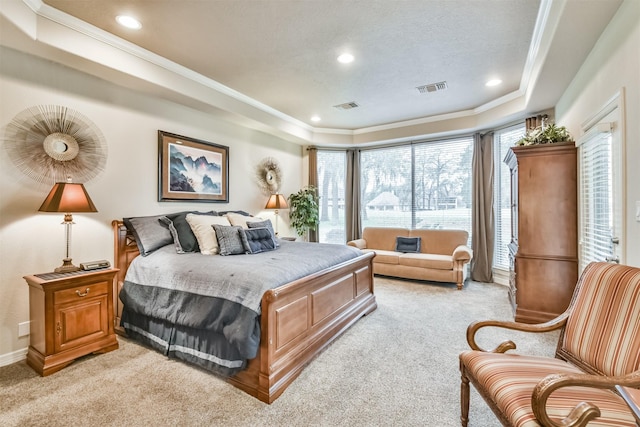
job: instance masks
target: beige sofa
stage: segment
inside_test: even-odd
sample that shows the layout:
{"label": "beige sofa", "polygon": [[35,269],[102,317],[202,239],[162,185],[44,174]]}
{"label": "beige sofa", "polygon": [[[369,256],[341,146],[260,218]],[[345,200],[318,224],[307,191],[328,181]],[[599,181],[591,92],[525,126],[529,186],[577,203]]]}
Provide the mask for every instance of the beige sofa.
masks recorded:
{"label": "beige sofa", "polygon": [[[382,227],[368,227],[363,230],[363,238],[348,242],[347,244],[358,248],[365,252],[374,251],[376,255],[373,261],[373,269],[375,274],[420,280],[457,283],[458,289],[462,289],[466,276],[466,265],[472,258],[472,250],[466,246],[469,234],[463,230],[390,228]],[[397,236],[408,237],[421,237],[420,253],[409,253],[395,252]]]}

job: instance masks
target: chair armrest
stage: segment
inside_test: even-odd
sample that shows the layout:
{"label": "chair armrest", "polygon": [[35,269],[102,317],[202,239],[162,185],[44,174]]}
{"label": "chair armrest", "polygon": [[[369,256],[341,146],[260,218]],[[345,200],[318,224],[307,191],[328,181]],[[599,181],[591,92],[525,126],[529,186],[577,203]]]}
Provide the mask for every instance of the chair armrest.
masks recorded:
{"label": "chair armrest", "polygon": [[355,240],[354,240],[347,242],[347,245],[355,247],[359,249],[365,249],[367,248],[366,244],[366,240],[362,239],[357,239]]}
{"label": "chair armrest", "polygon": [[568,313],[564,313],[556,318],[544,323],[536,324],[528,324],[516,322],[492,320],[482,321],[477,321],[470,324],[467,329],[467,341],[472,350],[496,353],[503,353],[509,350],[516,349],[516,345],[512,340],[504,341],[492,350],[485,350],[478,346],[475,340],[475,335],[478,330],[484,327],[494,327],[519,331],[537,333],[543,333],[553,331],[559,329],[564,326],[568,317]]}
{"label": "chair armrest", "polygon": [[581,402],[571,411],[569,415],[558,423],[553,422],[548,415],[546,409],[546,404],[549,397],[554,391],[560,388],[572,386],[587,387],[591,387],[603,389],[615,390],[616,386],[635,387],[640,387],[640,371],[636,371],[632,373],[624,376],[610,377],[598,375],[582,374],[553,374],[546,377],[537,384],[532,394],[532,409],[537,419],[537,421],[546,426],[571,427],[579,427],[586,426],[589,421],[601,415],[600,409],[595,404],[588,402]]}
{"label": "chair armrest", "polygon": [[459,261],[468,262],[472,259],[473,255],[473,253],[471,249],[465,245],[461,245],[457,247],[456,248],[452,255],[454,261]]}
{"label": "chair armrest", "polygon": [[618,392],[625,402],[629,407],[633,413],[635,418],[638,425],[640,425],[640,402],[635,399],[630,395],[631,391],[620,385],[616,385],[615,388],[617,392]]}

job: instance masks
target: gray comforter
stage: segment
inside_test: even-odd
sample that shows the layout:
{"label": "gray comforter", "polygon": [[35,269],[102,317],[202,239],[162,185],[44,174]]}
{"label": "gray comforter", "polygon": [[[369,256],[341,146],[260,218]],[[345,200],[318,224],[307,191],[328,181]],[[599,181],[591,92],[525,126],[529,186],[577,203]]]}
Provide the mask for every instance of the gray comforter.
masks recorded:
{"label": "gray comforter", "polygon": [[255,254],[224,256],[209,256],[198,253],[176,254],[172,245],[162,248],[148,256],[134,259],[127,272],[120,298],[123,303],[122,325],[131,336],[138,338],[169,355],[187,360],[226,375],[231,375],[244,367],[247,360],[255,357],[259,348],[261,300],[263,294],[268,290],[344,262],[361,255],[359,250],[350,246],[281,241],[277,250]]}

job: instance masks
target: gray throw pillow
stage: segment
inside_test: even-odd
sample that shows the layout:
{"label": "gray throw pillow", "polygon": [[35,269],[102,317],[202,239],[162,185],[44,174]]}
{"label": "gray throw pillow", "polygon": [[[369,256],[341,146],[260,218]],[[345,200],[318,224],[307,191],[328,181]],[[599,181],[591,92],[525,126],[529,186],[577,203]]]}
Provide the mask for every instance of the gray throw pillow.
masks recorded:
{"label": "gray throw pillow", "polygon": [[276,244],[271,232],[268,228],[265,227],[261,228],[251,228],[241,231],[245,234],[248,246],[248,251],[253,254],[277,249],[276,248]]}
{"label": "gray throw pillow", "polygon": [[172,236],[175,247],[178,254],[196,252],[200,251],[197,239],[191,228],[190,224],[186,220],[186,215],[190,213],[200,215],[208,215],[217,216],[216,211],[202,212],[193,211],[195,212],[183,212],[161,216],[160,221],[166,226],[167,226]]}
{"label": "gray throw pillow", "polygon": [[215,224],[211,224],[215,232],[219,247],[220,255],[224,256],[228,255],[243,254],[247,253],[248,242],[246,241],[246,237],[241,226],[227,226]]}
{"label": "gray throw pillow", "polygon": [[164,215],[157,215],[158,216],[135,217],[123,218],[123,222],[127,228],[134,236],[141,255],[146,256],[156,250],[173,242],[173,238],[168,228],[162,225],[159,220]]}
{"label": "gray throw pillow", "polygon": [[421,237],[404,237],[398,236],[396,239],[396,246],[395,250],[398,252],[409,253],[420,253],[421,241]]}
{"label": "gray throw pillow", "polygon": [[247,226],[249,229],[256,228],[267,228],[269,231],[274,241],[276,247],[280,246],[279,245],[278,239],[276,235],[275,234],[274,229],[272,223],[268,218],[267,220],[261,221],[247,221]]}

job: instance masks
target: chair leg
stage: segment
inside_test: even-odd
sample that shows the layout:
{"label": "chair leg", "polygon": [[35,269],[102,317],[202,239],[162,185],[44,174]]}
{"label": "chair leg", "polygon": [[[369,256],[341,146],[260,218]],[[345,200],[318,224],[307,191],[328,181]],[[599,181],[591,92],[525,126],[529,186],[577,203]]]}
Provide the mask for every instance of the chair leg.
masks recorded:
{"label": "chair leg", "polygon": [[462,427],[467,427],[468,423],[469,406],[470,402],[470,396],[469,381],[466,375],[464,366],[462,362],[460,363],[461,379],[461,392],[460,396],[461,410],[461,415],[460,419]]}

